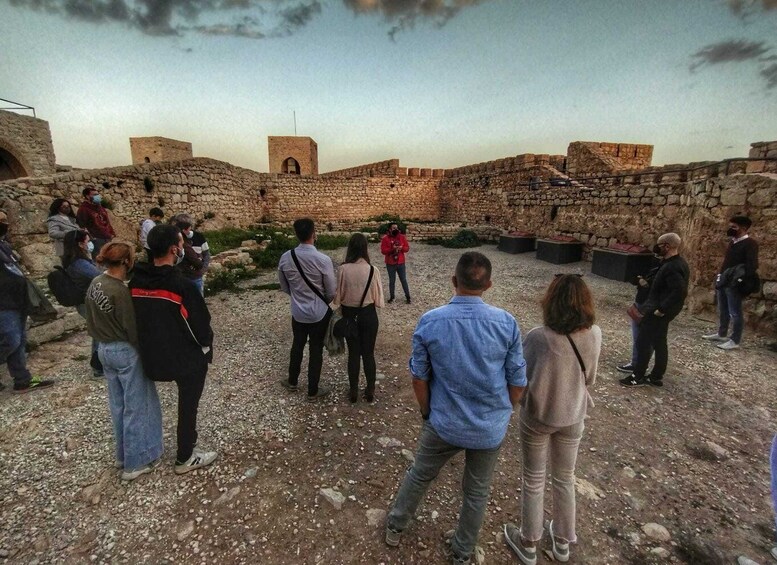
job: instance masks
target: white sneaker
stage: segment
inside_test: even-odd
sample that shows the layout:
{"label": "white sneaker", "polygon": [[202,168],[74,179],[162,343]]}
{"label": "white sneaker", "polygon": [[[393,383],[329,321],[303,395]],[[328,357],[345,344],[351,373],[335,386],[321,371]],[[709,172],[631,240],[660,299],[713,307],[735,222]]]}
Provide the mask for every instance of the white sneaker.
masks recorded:
{"label": "white sneaker", "polygon": [[724,342],[729,340],[729,338],[725,336],[720,336],[717,332],[710,334],[702,335],[702,339],[703,339],[714,342]]}
{"label": "white sneaker", "polygon": [[157,459],[151,463],[133,470],[129,471],[123,471],[121,475],[121,480],[126,481],[131,481],[135,479],[144,474],[151,473],[156,466],[158,466],[160,459]]}
{"label": "white sneaker", "polygon": [[181,464],[176,463],[175,468],[175,474],[183,474],[209,465],[215,461],[218,456],[218,452],[206,452],[195,449],[189,459],[185,462]]}
{"label": "white sneaker", "polygon": [[731,341],[730,339],[725,342],[717,345],[718,348],[724,350],[731,350],[738,349],[740,346],[732,340]]}
{"label": "white sneaker", "polygon": [[560,562],[567,562],[570,556],[569,543],[561,543],[556,540],[553,530],[553,521],[551,520],[545,524],[550,536],[552,544],[552,553],[555,559]]}

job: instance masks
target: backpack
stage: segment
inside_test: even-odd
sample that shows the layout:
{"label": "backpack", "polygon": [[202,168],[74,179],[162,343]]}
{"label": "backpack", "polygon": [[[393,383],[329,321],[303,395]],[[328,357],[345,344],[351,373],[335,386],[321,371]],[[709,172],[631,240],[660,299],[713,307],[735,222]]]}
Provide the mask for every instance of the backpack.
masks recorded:
{"label": "backpack", "polygon": [[47,279],[49,288],[59,303],[63,306],[76,306],[85,303],[85,292],[79,288],[65,269],[60,266],[55,266],[54,270],[48,274]]}

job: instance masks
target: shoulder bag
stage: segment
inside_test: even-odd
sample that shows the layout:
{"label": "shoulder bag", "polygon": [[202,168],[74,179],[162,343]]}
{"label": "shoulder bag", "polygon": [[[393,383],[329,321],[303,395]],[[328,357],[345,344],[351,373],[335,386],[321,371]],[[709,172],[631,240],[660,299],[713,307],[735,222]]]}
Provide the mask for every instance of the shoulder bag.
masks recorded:
{"label": "shoulder bag", "polygon": [[[358,311],[357,314],[352,317],[344,316],[334,324],[334,335],[341,338],[350,339],[356,338],[358,335]],[[361,300],[359,307],[360,311],[362,308],[372,281],[374,273],[374,267],[370,266],[370,271],[367,282]]]}

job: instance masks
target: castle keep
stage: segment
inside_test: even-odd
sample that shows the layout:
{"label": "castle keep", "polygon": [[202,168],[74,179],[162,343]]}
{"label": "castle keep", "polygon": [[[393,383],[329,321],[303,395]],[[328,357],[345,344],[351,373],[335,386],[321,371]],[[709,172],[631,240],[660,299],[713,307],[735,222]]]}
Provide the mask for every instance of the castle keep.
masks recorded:
{"label": "castle keep", "polygon": [[[47,156],[43,125],[0,110],[0,150],[11,145],[26,177],[0,181],[0,205],[10,212],[15,244],[28,267],[38,274],[46,272],[54,260],[44,223],[51,198],[62,196],[78,203],[83,184],[96,184],[113,204],[112,214],[121,237],[135,239],[137,225],[151,207],[163,202],[168,214],[186,210],[201,220],[209,218],[202,227],[246,226],[262,222],[288,223],[303,215],[340,229],[361,226],[366,219],[387,213],[415,220],[446,222],[491,233],[517,229],[531,231],[543,238],[567,234],[585,243],[587,252],[616,243],[652,244],[660,233],[674,230],[684,238],[683,252],[692,268],[690,308],[696,311],[713,306],[712,279],[726,249],[725,227],[731,214],[746,213],[754,220],[753,235],[761,243],[760,274],[764,282],[763,291],[747,300],[749,322],[773,333],[777,319],[777,141],[753,143],[748,157],[721,161],[650,167],[653,146],[582,141],[569,143],[566,155],[524,154],[445,170],[402,167],[396,158],[318,175],[318,146],[310,137],[269,137],[270,173],[262,173],[207,158],[191,158],[191,149],[157,162],[136,162],[133,146],[133,166],[55,173],[53,151]],[[28,127],[18,134],[18,123]]]}

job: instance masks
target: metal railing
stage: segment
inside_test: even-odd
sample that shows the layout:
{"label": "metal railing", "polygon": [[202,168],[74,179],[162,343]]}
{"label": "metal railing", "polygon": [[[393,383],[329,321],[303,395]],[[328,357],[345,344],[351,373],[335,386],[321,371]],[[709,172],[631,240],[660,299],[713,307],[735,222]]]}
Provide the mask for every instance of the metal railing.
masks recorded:
{"label": "metal railing", "polygon": [[13,104],[15,106],[7,107],[0,107],[0,110],[32,110],[33,117],[37,117],[36,115],[35,108],[31,106],[6,99],[0,98],[0,102],[4,102],[9,104]]}

